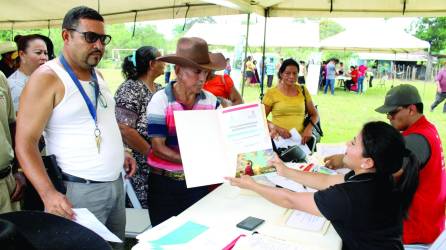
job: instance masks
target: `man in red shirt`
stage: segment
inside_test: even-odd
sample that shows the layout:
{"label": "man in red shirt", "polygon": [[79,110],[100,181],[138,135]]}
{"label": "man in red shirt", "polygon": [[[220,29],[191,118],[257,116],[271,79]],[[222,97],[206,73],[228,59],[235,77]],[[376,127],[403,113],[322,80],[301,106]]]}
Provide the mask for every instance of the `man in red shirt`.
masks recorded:
{"label": "man in red shirt", "polygon": [[446,183],[446,177],[444,157],[441,141],[437,130],[435,126],[427,120],[423,113],[423,104],[417,89],[413,86],[408,84],[403,84],[389,90],[386,95],[384,105],[376,109],[377,112],[386,114],[392,126],[401,131],[405,138],[406,142],[406,147],[412,151],[418,159],[420,163],[419,168],[419,183],[409,211],[408,216],[404,222],[403,235],[403,243],[406,244],[432,244],[444,229],[445,223]]}
{"label": "man in red shirt", "polygon": [[350,91],[355,91],[357,90],[358,72],[358,71],[355,66],[350,66],[350,72],[348,74],[350,75],[351,79],[351,80],[346,81],[346,88]]}
{"label": "man in red shirt", "polygon": [[[417,89],[413,86],[408,84],[403,84],[389,90],[386,95],[384,105],[374,110],[380,113],[386,114],[392,126],[401,131],[406,142],[406,147],[413,152],[419,162],[419,183],[406,219],[403,221],[403,242],[409,250],[411,244],[432,244],[445,228],[446,183],[446,177],[444,157],[441,141],[437,130],[435,126],[427,120],[423,113],[423,104]],[[342,163],[343,155],[333,155],[324,159],[327,167],[334,168],[342,167]]]}

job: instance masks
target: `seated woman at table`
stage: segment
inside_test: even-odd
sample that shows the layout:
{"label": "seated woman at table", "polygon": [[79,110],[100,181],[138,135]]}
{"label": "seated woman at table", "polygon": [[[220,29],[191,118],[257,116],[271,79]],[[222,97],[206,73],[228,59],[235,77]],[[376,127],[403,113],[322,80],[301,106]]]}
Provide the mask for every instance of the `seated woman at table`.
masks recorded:
{"label": "seated woman at table", "polygon": [[345,83],[345,87],[350,91],[355,91],[357,90],[358,72],[358,71],[355,66],[350,66],[350,70],[348,73],[348,74],[351,78],[351,80],[347,80]]}
{"label": "seated woman at table", "polygon": [[148,180],[148,204],[150,219],[153,226],[177,215],[202,198],[210,191],[208,186],[192,188],[187,188],[182,164],[174,118],[174,112],[180,112],[186,110],[215,110],[219,105],[217,98],[209,92],[202,90],[210,70],[221,70],[225,68],[226,64],[224,56],[220,53],[209,53],[207,43],[202,38],[192,38],[182,38],[178,40],[176,54],[167,55],[159,57],[155,60],[175,64],[175,72],[177,81],[169,83],[164,89],[155,93],[148,105],[147,110],[148,123],[147,134],[150,139],[152,148],[149,152],[147,160],[150,169]]}
{"label": "seated woman at table", "polygon": [[[302,135],[302,144],[307,143],[312,137],[313,124],[317,123],[319,119],[318,113],[314,105],[310,94],[304,85],[297,85],[297,78],[299,70],[299,66],[297,62],[291,58],[283,61],[279,69],[278,74],[279,82],[277,86],[268,90],[263,99],[263,103],[265,107],[266,117],[272,112],[272,121],[267,123],[273,138],[278,135],[284,138],[289,138],[291,135],[289,131],[294,128]],[[304,127],[305,109],[311,117],[311,121],[308,125]]]}
{"label": "seated woman at table", "polygon": [[232,78],[228,74],[220,75],[215,74],[215,71],[211,71],[208,76],[208,78],[203,87],[203,89],[208,91],[215,95],[219,100],[223,107],[241,104],[244,103],[241,96],[235,87]]}
{"label": "seated woman at table", "polygon": [[[343,162],[345,167],[352,170],[347,174],[329,175],[298,171],[287,167],[276,157],[271,162],[276,168],[278,174],[307,186],[320,190],[315,193],[294,192],[281,188],[276,188],[256,183],[251,177],[244,175],[240,178],[227,178],[232,185],[251,190],[259,194],[268,200],[282,207],[300,210],[318,216],[323,216],[329,220],[343,241],[343,249],[403,249],[401,238],[402,234],[402,223],[412,199],[418,183],[416,160],[410,151],[406,149],[404,140],[401,134],[391,126],[382,121],[365,123],[360,133],[348,144]],[[404,170],[398,180],[393,179],[392,174]],[[410,160],[404,165],[403,161],[404,156],[410,156]]]}

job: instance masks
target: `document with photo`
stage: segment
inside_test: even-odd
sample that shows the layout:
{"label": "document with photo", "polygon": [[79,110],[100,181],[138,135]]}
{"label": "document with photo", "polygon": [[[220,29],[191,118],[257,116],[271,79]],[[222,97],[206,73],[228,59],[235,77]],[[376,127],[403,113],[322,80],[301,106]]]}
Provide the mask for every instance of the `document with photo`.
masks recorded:
{"label": "document with photo", "polygon": [[212,110],[200,110],[180,111],[174,112],[175,123],[182,161],[186,179],[186,184],[188,188],[219,183],[223,182],[225,176],[236,176],[237,168],[237,158],[239,154],[250,153],[272,149],[271,139],[270,139],[263,105],[259,103],[252,104],[242,104],[222,109]]}
{"label": "document with photo", "polygon": [[241,175],[248,175],[252,176],[257,175],[268,173],[275,172],[275,167],[268,165],[268,161],[272,159],[274,155],[273,149],[267,149],[265,150],[260,150],[252,152],[242,153],[238,154],[237,159],[237,169],[236,176],[238,177]]}

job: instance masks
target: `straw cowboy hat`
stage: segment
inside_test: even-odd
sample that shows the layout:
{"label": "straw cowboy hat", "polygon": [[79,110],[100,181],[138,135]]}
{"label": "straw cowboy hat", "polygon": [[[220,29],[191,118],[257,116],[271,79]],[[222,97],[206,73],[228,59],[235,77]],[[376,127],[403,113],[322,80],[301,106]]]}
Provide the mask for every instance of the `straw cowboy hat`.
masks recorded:
{"label": "straw cowboy hat", "polygon": [[0,55],[10,52],[18,51],[17,50],[17,46],[15,42],[6,41],[2,41],[1,43],[0,41]]}
{"label": "straw cowboy hat", "polygon": [[179,39],[177,44],[176,53],[163,56],[156,58],[158,60],[177,65],[196,68],[211,70],[223,70],[226,66],[226,61],[224,56],[220,53],[210,53],[208,49],[208,45],[206,41],[200,38],[194,37],[187,38],[186,37]]}

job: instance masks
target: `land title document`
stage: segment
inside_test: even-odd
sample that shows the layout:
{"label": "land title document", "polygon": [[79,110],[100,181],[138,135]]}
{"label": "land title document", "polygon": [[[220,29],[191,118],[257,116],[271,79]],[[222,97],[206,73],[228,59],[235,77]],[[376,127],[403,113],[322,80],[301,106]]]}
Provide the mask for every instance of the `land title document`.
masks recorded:
{"label": "land title document", "polygon": [[224,181],[223,176],[236,176],[237,160],[237,156],[240,154],[258,151],[264,151],[271,150],[272,146],[263,105],[259,103],[254,103],[250,104],[242,104],[221,109],[213,110],[200,110],[178,111],[174,112],[174,116],[183,167],[186,179],[187,188],[220,183]]}

